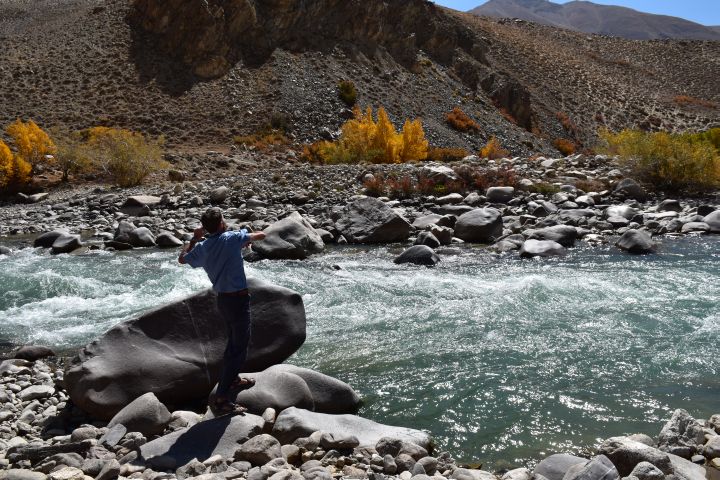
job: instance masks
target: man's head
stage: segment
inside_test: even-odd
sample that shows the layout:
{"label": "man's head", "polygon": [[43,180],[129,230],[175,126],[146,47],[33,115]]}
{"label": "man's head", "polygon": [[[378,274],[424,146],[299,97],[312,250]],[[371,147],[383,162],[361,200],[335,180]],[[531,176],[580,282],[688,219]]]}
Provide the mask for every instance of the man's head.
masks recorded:
{"label": "man's head", "polygon": [[204,229],[210,234],[214,234],[223,229],[225,225],[221,209],[216,207],[209,208],[202,216],[201,221]]}

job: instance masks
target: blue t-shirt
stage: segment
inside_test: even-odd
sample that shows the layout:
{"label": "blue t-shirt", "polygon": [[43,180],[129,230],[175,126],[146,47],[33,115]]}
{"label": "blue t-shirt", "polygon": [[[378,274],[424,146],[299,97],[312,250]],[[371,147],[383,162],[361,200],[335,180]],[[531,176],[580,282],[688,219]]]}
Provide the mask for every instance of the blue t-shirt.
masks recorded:
{"label": "blue t-shirt", "polygon": [[196,244],[194,248],[184,256],[185,262],[194,268],[203,267],[213,285],[213,289],[217,292],[233,292],[246,289],[247,284],[241,250],[251,239],[246,229],[239,231],[229,231],[212,235],[205,240]]}

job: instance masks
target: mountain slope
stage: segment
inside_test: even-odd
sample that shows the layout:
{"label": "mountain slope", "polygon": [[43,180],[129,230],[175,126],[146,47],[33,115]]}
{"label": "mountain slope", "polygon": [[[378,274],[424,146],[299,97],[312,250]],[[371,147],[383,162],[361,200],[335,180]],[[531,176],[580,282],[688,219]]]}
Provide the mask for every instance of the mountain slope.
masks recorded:
{"label": "mountain slope", "polygon": [[[715,83],[720,74],[720,43],[695,41],[640,42],[588,35],[520,21],[494,20],[439,8],[423,0],[369,0],[360,3],[341,0],[277,0],[259,3],[242,0],[4,0],[0,5],[0,127],[20,118],[33,118],[44,127],[60,126],[79,129],[97,125],[119,126],[165,136],[174,148],[196,149],[230,144],[233,136],[258,132],[275,113],[286,116],[289,136],[300,144],[332,135],[351,114],[337,95],[338,80],[352,80],[357,87],[359,106],[385,107],[398,128],[406,118],[421,117],[431,144],[478,149],[493,135],[514,153],[554,152],[553,140],[565,137],[591,147],[598,128],[701,129],[720,124],[720,94]],[[480,133],[461,134],[447,126],[444,115],[458,105],[481,125]],[[228,6],[254,6],[247,17],[236,17]],[[225,6],[206,17],[196,7],[215,6]]]}
{"label": "mountain slope", "polygon": [[679,39],[720,40],[720,32],[712,27],[708,27],[676,17],[644,13],[629,8],[596,4],[586,1],[572,1],[561,5],[545,0],[491,0],[469,12],[475,14],[503,18],[517,18],[538,23],[571,29],[583,32],[617,36],[625,38],[642,40],[674,38]]}

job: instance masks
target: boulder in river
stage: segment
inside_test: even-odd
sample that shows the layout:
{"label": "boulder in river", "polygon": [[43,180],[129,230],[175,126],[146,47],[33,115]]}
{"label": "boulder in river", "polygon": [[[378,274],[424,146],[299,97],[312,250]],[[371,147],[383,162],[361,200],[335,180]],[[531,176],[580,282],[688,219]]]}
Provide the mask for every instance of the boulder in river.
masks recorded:
{"label": "boulder in river", "polygon": [[599,448],[598,453],[605,455],[610,459],[617,469],[619,473],[623,477],[629,475],[639,462],[648,462],[658,468],[666,475],[672,474],[674,470],[671,460],[668,454],[648,445],[632,440],[627,437],[613,437],[604,441]]}
{"label": "boulder in river", "polygon": [[556,242],[567,248],[573,247],[578,236],[577,228],[567,225],[556,225],[535,230],[530,231],[528,238],[536,240],[551,240]]}
{"label": "boulder in river", "polygon": [[565,255],[568,251],[560,244],[551,240],[532,240],[532,239],[524,242],[519,252],[520,256],[524,258],[560,256]]}
{"label": "boulder in river", "polygon": [[161,248],[177,248],[183,246],[183,242],[172,234],[168,232],[161,232],[155,239],[157,246]]}
{"label": "boulder in river", "polygon": [[358,438],[360,446],[374,447],[382,437],[396,438],[417,444],[425,449],[430,451],[431,437],[424,432],[408,428],[383,425],[367,419],[353,415],[332,415],[314,412],[293,407],[282,411],[276,420],[272,433],[277,438],[284,444],[293,442],[298,438],[307,437],[314,432],[319,431],[327,432],[336,436],[348,436],[352,435]]}
{"label": "boulder in river", "polygon": [[56,254],[69,253],[81,247],[82,245],[81,239],[80,235],[76,235],[64,233],[55,239],[52,245],[51,249],[51,253]]}
{"label": "boulder in river", "polygon": [[503,222],[501,214],[497,209],[491,208],[475,209],[460,216],[457,220],[454,229],[455,236],[467,242],[476,243],[490,243],[502,235],[503,227]]}
{"label": "boulder in river", "polygon": [[703,222],[709,226],[709,232],[717,234],[720,233],[720,210],[715,210],[707,215],[703,218]]}
{"label": "boulder in river", "polygon": [[584,466],[588,461],[587,459],[567,454],[554,454],[542,460],[535,468],[533,472],[534,477],[541,476],[546,478],[549,480],[563,480],[563,478],[570,468],[575,465],[579,465]]}
{"label": "boulder in river", "polygon": [[342,209],[336,222],[336,227],[349,243],[389,243],[407,240],[410,235],[412,228],[408,221],[380,200],[370,197],[363,197],[350,202]]}
{"label": "boulder in river", "polygon": [[619,248],[632,254],[640,254],[651,253],[656,250],[656,245],[648,233],[641,230],[629,229],[623,233],[623,234],[618,240],[615,245]]}
{"label": "boulder in river", "polygon": [[433,266],[440,262],[440,257],[435,253],[433,249],[425,245],[414,245],[406,250],[393,260],[395,264],[413,263],[417,265]]}
{"label": "boulder in river", "polygon": [[276,222],[264,230],[266,238],[253,244],[252,249],[258,253],[261,257],[271,259],[290,259],[299,260],[304,259],[311,254],[319,253],[324,250],[324,243],[320,235],[308,221],[297,212],[293,212],[288,216]]}
{"label": "boulder in river", "polygon": [[663,451],[688,459],[699,450],[705,442],[705,435],[703,430],[703,426],[684,409],[676,409],[672,416],[664,426],[658,436],[658,448]]}
{"label": "boulder in river", "polygon": [[261,372],[253,373],[243,373],[241,376],[255,379],[255,385],[238,393],[235,401],[248,408],[251,413],[262,414],[266,408],[274,408],[277,412],[293,406],[328,414],[353,413],[358,410],[361,402],[356,392],[346,383],[334,378],[312,370],[287,364],[273,365]]}
{"label": "boulder in river", "polygon": [[[117,325],[82,350],[67,369],[65,376],[66,388],[75,405],[97,418],[109,420],[126,405],[144,393],[153,392],[163,404],[170,406],[206,398],[217,381],[227,338],[225,325],[217,310],[215,293],[208,290]],[[252,339],[246,365],[247,371],[259,371],[285,360],[301,346],[305,339],[306,318],[301,296],[294,291],[254,279],[249,279],[251,299]]]}
{"label": "boulder in river", "polygon": [[12,356],[12,358],[25,360],[30,361],[34,361],[56,355],[54,351],[48,347],[42,346],[27,345],[19,348]]}
{"label": "boulder in river", "polygon": [[428,231],[424,231],[419,233],[413,245],[423,245],[428,247],[432,249],[440,247],[442,243],[438,239],[432,232]]}
{"label": "boulder in river", "polygon": [[155,238],[151,231],[146,227],[140,227],[131,231],[128,236],[130,244],[134,247],[151,247],[156,245]]}
{"label": "boulder in river", "polygon": [[59,237],[68,233],[67,231],[61,230],[57,230],[55,231],[47,232],[42,234],[35,238],[33,243],[33,247],[38,248],[51,248],[53,244]]}

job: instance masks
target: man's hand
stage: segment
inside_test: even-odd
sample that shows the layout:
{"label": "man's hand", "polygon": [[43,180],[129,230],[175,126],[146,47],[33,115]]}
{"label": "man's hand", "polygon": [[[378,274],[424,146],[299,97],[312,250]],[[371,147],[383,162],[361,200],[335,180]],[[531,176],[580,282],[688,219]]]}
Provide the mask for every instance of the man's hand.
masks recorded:
{"label": "man's hand", "polygon": [[198,241],[202,239],[204,237],[205,233],[205,229],[203,227],[199,227],[195,229],[194,230],[194,239],[196,239]]}

